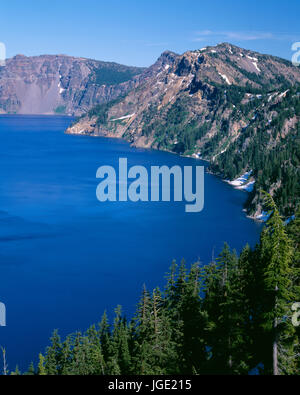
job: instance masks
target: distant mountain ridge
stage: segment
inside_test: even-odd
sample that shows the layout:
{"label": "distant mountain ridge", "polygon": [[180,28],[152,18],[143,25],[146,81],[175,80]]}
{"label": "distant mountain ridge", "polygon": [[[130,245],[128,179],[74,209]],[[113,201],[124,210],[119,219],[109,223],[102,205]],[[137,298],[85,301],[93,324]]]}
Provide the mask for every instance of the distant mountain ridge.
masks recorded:
{"label": "distant mountain ridge", "polygon": [[208,47],[180,55],[167,51],[163,53],[156,63],[140,75],[134,87],[117,100],[95,107],[68,129],[67,133],[96,135],[125,138],[136,146],[167,150],[208,160],[211,164],[211,170],[226,179],[233,180],[248,172],[250,176],[243,187],[251,192],[247,205],[248,214],[256,217],[262,214],[262,208],[259,202],[260,188],[266,189],[274,196],[282,212],[286,215],[292,214],[299,202],[300,159],[299,138],[300,131],[299,122],[300,69],[283,59],[243,49],[227,43],[212,47]]}
{"label": "distant mountain ridge", "polygon": [[45,55],[33,57],[27,57],[23,55],[19,55],[7,60],[5,67],[0,67],[0,113],[35,114],[53,114],[80,115],[96,105],[110,101],[126,93],[136,85],[135,77],[143,72],[143,68],[125,66],[115,63],[99,61],[62,55]]}

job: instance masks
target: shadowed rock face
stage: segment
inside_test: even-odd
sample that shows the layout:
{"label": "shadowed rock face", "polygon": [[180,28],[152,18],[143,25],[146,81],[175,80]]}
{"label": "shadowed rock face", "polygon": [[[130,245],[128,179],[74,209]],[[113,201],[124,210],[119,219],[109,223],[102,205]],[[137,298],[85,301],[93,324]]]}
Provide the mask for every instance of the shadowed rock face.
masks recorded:
{"label": "shadowed rock face", "polygon": [[22,55],[18,55],[6,61],[6,67],[0,67],[0,113],[37,114],[52,114],[57,113],[71,115],[80,115],[95,105],[107,102],[127,93],[136,83],[136,76],[141,73],[144,69],[80,58],[76,58],[63,55],[52,56],[48,55],[36,57],[26,57]]}

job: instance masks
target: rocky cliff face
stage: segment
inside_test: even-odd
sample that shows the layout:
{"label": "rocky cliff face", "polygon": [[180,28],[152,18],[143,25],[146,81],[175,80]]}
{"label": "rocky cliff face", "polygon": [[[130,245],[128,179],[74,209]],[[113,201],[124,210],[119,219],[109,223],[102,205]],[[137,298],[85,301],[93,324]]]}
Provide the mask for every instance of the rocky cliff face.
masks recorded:
{"label": "rocky cliff face", "polygon": [[[100,135],[125,138],[136,146],[158,148],[210,160],[214,172],[231,180],[247,171],[253,176],[250,180],[253,191],[248,207],[252,214],[258,215],[261,209],[258,205],[259,188],[263,187],[274,195],[279,192],[278,202],[282,197],[280,194],[291,196],[291,189],[288,185],[292,177],[299,177],[299,168],[297,164],[298,150],[291,155],[296,159],[292,162],[287,157],[285,164],[288,182],[283,188],[280,179],[282,172],[282,165],[276,162],[273,154],[274,150],[285,150],[285,156],[289,156],[292,144],[299,141],[299,97],[300,69],[294,66],[288,61],[267,55],[263,55],[225,43],[214,47],[209,47],[179,55],[166,51],[151,68],[142,74],[135,87],[122,99],[94,109],[68,129],[67,133]],[[294,191],[292,200],[281,204],[283,209],[292,210],[295,200],[299,201],[299,194]],[[276,173],[269,162],[276,163]],[[265,177],[261,175],[264,171],[269,175]]]}
{"label": "rocky cliff face", "polygon": [[19,55],[6,61],[5,67],[0,67],[0,113],[37,114],[52,114],[56,113],[72,115],[80,115],[97,104],[112,100],[126,93],[136,85],[136,76],[141,73],[144,69],[80,58],[76,58],[63,55],[53,56],[48,55],[35,57],[27,57]]}
{"label": "rocky cliff face", "polygon": [[[208,132],[203,134],[203,138],[196,141],[195,147],[201,149],[204,139],[210,139],[219,132],[223,120],[231,119],[232,113],[236,113],[234,103],[246,104],[259,99],[268,93],[282,90],[289,86],[300,82],[300,70],[287,61],[267,55],[263,55],[239,48],[229,44],[222,44],[216,47],[209,47],[198,51],[188,52],[181,56],[170,52],[165,52],[154,65],[142,74],[137,85],[120,101],[112,104],[106,110],[105,122],[98,120],[97,111],[93,111],[67,131],[71,133],[84,129],[80,127],[90,125],[88,133],[103,134],[118,137],[125,137],[135,144],[151,146],[158,148],[175,148],[174,144],[180,142],[184,143],[174,129],[176,125],[181,127],[195,125],[206,128]],[[231,130],[234,135],[249,123],[248,117],[241,113],[232,120]],[[173,132],[166,134],[157,125],[172,126]],[[183,152],[194,148],[189,144],[184,144]],[[164,142],[161,138],[164,133]],[[175,112],[178,116],[176,120]]]}

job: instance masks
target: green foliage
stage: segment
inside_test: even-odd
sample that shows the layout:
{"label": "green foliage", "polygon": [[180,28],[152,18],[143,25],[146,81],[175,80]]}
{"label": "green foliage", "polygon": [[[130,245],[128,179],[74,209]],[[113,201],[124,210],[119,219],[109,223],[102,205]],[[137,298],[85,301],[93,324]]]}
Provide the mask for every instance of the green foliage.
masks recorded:
{"label": "green foliage", "polygon": [[[293,327],[291,321],[291,305],[300,299],[300,286],[299,237],[300,231],[299,212],[293,223],[286,227],[280,217],[278,209],[269,194],[265,196],[265,205],[271,216],[262,234],[260,243],[253,250],[247,245],[239,256],[226,244],[218,258],[205,267],[196,262],[188,271],[184,260],[179,266],[174,261],[167,276],[167,283],[164,292],[157,288],[151,293],[144,287],[134,318],[130,323],[124,318],[120,305],[115,311],[115,317],[111,328],[105,312],[99,326],[93,326],[84,334],[78,333],[71,335],[62,343],[56,330],[53,335],[45,356],[40,355],[37,373],[41,375],[136,375],[203,374],[246,375],[253,371],[258,371],[262,374],[272,374],[291,375],[299,373],[299,330]],[[27,374],[37,374],[32,364]]]}
{"label": "green foliage", "polygon": [[36,374],[33,362],[32,361],[28,369],[28,371],[24,374],[30,376],[35,376]]}
{"label": "green foliage", "polygon": [[40,353],[39,358],[38,371],[38,375],[45,375],[47,374],[46,371],[44,364],[45,363],[45,359],[43,355],[41,354]]}
{"label": "green foliage", "polygon": [[287,374],[293,374],[295,363],[294,359],[295,331],[291,321],[291,301],[295,301],[297,296],[294,290],[294,285],[292,279],[292,258],[293,252],[291,242],[288,237],[285,225],[281,219],[277,208],[274,201],[270,195],[265,195],[265,205],[270,215],[270,218],[261,235],[261,242],[259,251],[261,264],[261,270],[263,281],[264,304],[261,314],[261,325],[269,336],[267,338],[270,342],[270,349],[274,348],[277,353],[279,347],[285,351],[280,353],[278,361],[272,361],[272,369],[274,374],[282,373]]}
{"label": "green foliage", "polygon": [[62,106],[59,106],[54,109],[54,113],[59,115],[60,114],[65,114],[66,112],[66,106],[60,105]]}
{"label": "green foliage", "polygon": [[116,85],[130,80],[136,75],[140,74],[144,70],[140,68],[122,66],[113,64],[109,66],[100,66],[94,70],[93,82],[98,85]]}
{"label": "green foliage", "polygon": [[[98,126],[102,125],[103,126],[107,125],[108,119],[108,113],[110,109],[111,108],[115,105],[119,103],[123,98],[123,96],[122,96],[117,99],[111,101],[107,103],[103,103],[96,106],[88,112],[88,117],[90,118],[97,117],[96,124]],[[85,117],[85,115],[84,114],[81,118]]]}
{"label": "green foliage", "polygon": [[150,136],[154,137],[154,145],[161,149],[167,149],[179,154],[181,154],[194,151],[197,141],[203,137],[208,132],[208,125],[202,125],[195,119],[189,119],[189,99],[185,94],[177,99],[175,103],[160,110],[159,116],[157,116],[157,108],[151,105],[145,113],[142,121],[143,125],[142,135],[148,137]]}

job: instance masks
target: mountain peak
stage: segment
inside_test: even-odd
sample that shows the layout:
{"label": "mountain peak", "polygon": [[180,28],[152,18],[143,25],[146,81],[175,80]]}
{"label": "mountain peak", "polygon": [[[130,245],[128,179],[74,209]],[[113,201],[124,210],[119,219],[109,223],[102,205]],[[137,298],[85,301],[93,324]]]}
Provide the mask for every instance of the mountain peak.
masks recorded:
{"label": "mountain peak", "polygon": [[23,54],[17,54],[12,58],[15,59],[23,59],[27,57]]}
{"label": "mountain peak", "polygon": [[165,50],[160,56],[158,60],[159,61],[165,61],[172,62],[181,55],[169,50]]}

